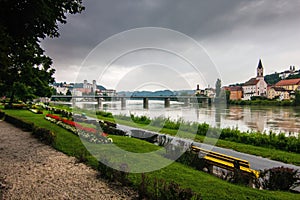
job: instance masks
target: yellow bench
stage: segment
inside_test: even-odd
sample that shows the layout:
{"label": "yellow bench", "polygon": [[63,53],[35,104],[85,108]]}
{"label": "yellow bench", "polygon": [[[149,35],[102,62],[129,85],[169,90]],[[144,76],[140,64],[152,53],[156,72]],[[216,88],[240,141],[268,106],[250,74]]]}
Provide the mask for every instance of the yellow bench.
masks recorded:
{"label": "yellow bench", "polygon": [[259,172],[250,168],[250,164],[249,161],[237,158],[223,154],[203,149],[199,147],[195,146],[191,146],[192,151],[193,151],[199,154],[199,156],[206,160],[207,163],[218,167],[232,171],[236,169],[238,169],[247,174],[255,176],[257,179],[259,176]]}

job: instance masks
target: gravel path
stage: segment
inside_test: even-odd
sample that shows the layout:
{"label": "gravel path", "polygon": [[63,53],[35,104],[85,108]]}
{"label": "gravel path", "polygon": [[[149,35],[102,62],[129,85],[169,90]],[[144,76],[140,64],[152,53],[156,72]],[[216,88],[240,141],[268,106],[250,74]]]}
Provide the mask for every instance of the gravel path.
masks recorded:
{"label": "gravel path", "polygon": [[103,180],[96,179],[96,171],[81,163],[77,163],[75,158],[66,155],[57,151],[49,146],[43,144],[31,136],[30,132],[25,132],[3,121],[0,121],[0,199],[88,199],[133,199],[137,195],[128,188],[117,186],[112,186]]}

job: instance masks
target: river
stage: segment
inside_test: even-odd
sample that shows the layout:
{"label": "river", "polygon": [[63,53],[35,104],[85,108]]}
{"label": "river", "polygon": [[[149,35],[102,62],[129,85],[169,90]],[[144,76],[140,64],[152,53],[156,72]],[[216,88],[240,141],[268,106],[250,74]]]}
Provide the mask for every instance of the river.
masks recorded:
{"label": "river", "polygon": [[102,106],[103,110],[117,114],[123,114],[128,115],[132,114],[140,116],[143,115],[153,118],[161,116],[170,118],[174,120],[181,118],[186,121],[203,123],[204,122],[214,127],[227,128],[237,128],[242,131],[257,131],[269,133],[269,131],[276,132],[276,133],[283,132],[287,134],[287,136],[292,135],[297,135],[300,131],[300,108],[288,107],[262,106],[207,106],[209,105],[198,107],[196,105],[184,106],[181,102],[171,101],[170,108],[164,108],[164,102],[157,100],[149,100],[149,109],[143,109],[143,102],[140,100],[127,100],[125,109],[121,109],[121,105],[120,102],[104,102]]}

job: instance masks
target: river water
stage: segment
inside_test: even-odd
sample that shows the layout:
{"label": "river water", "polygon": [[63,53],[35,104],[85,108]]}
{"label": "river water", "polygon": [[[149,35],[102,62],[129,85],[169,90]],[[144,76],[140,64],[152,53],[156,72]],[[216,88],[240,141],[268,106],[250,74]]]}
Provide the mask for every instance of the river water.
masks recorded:
{"label": "river water", "polygon": [[132,114],[140,116],[143,115],[153,118],[161,116],[170,118],[176,120],[181,118],[185,121],[204,123],[204,122],[214,127],[228,128],[226,127],[237,128],[242,131],[251,131],[251,130],[270,133],[268,131],[277,132],[275,133],[283,132],[289,135],[297,135],[300,131],[300,108],[289,107],[251,106],[207,106],[209,105],[199,107],[195,105],[184,106],[183,103],[172,101],[169,108],[164,108],[164,101],[154,100],[149,100],[149,109],[143,109],[143,104],[142,100],[127,100],[126,107],[122,110],[120,102],[104,102],[102,106],[103,110],[117,114],[129,115]]}

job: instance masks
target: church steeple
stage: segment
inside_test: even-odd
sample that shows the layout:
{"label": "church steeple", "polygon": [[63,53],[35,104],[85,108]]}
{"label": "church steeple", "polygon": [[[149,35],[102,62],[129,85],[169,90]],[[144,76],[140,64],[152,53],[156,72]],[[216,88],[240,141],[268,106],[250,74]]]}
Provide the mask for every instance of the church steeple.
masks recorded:
{"label": "church steeple", "polygon": [[257,77],[263,77],[263,67],[261,59],[260,59],[258,64],[257,71]]}

